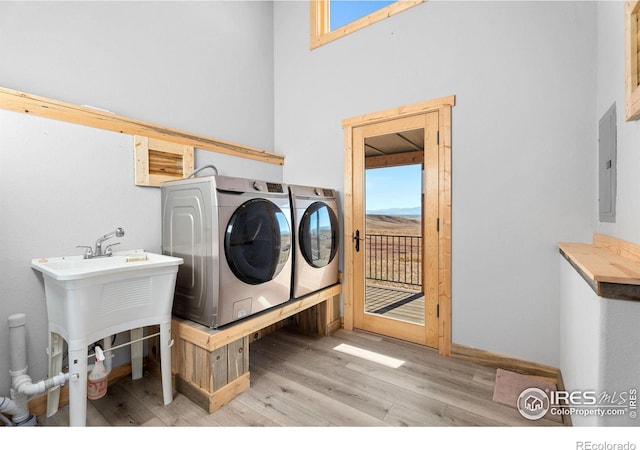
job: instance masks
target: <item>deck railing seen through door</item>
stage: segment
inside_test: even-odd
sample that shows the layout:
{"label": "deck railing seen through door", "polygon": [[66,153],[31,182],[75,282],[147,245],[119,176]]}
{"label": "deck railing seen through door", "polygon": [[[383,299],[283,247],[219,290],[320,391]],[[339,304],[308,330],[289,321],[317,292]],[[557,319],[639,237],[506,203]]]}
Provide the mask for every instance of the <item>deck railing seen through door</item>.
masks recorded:
{"label": "deck railing seen through door", "polygon": [[413,288],[422,286],[422,238],[417,236],[376,234],[366,234],[365,238],[366,258],[365,277],[370,280],[393,286]]}

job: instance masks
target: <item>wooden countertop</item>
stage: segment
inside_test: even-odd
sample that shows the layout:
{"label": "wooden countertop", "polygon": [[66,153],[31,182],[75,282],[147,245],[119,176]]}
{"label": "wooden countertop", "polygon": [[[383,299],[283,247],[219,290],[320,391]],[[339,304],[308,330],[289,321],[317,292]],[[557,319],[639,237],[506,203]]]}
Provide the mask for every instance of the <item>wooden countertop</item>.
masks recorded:
{"label": "wooden countertop", "polygon": [[598,296],[608,298],[640,301],[640,246],[629,242],[603,235],[595,234],[592,243],[558,243],[560,252],[594,290]]}

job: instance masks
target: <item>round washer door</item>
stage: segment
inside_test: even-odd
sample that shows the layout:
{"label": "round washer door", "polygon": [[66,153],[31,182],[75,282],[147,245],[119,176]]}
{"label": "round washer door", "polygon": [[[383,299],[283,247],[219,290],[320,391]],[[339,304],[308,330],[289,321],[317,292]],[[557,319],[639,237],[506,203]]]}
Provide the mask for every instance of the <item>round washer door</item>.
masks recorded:
{"label": "round washer door", "polygon": [[225,255],[230,268],[236,277],[246,283],[255,285],[270,281],[278,275],[285,265],[289,258],[291,246],[291,231],[287,218],[280,208],[268,200],[262,199],[252,199],[242,204],[233,214],[230,219],[225,232],[224,245]]}
{"label": "round washer door", "polygon": [[338,220],[333,210],[326,204],[322,202],[315,202],[306,209],[301,219],[299,230],[299,243],[301,252],[307,263],[316,268],[321,268],[329,264],[334,258],[337,252],[338,246],[338,237],[339,229]]}

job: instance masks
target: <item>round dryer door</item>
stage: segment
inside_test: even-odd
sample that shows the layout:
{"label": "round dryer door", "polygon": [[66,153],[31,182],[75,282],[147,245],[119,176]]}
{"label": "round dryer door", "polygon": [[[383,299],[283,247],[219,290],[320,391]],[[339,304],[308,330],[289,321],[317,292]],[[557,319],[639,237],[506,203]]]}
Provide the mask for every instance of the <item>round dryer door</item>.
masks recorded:
{"label": "round dryer door", "polygon": [[234,213],[230,219],[225,232],[224,245],[226,258],[230,268],[237,278],[248,284],[260,284],[271,280],[278,275],[285,265],[289,258],[291,246],[291,232],[287,218],[280,208],[271,202],[263,199],[252,199],[241,205]]}
{"label": "round dryer door", "polygon": [[299,243],[301,252],[307,263],[314,267],[319,268],[326,266],[331,262],[337,253],[338,245],[338,220],[334,211],[323,202],[315,202],[306,209],[301,219],[299,230]]}

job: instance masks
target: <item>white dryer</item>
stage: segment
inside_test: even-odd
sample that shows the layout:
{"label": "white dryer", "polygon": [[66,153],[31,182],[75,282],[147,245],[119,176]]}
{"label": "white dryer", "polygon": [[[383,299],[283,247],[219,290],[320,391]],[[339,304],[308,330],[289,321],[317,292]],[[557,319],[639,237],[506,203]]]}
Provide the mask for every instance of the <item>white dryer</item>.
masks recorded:
{"label": "white dryer", "polygon": [[292,270],[291,246],[292,242],[290,201],[287,184],[216,175],[163,183],[162,188],[162,252],[169,255],[182,255],[184,262],[178,272],[172,314],[215,328],[222,326],[286,302],[290,299]]}
{"label": "white dryer", "polygon": [[337,283],[338,279],[339,224],[337,199],[335,190],[316,187],[296,185],[289,185],[292,215],[294,227],[294,261],[291,298],[298,298]]}

